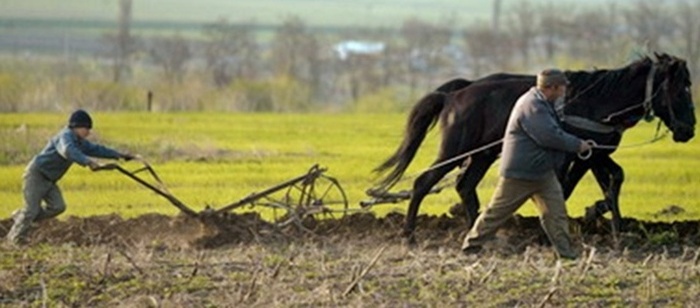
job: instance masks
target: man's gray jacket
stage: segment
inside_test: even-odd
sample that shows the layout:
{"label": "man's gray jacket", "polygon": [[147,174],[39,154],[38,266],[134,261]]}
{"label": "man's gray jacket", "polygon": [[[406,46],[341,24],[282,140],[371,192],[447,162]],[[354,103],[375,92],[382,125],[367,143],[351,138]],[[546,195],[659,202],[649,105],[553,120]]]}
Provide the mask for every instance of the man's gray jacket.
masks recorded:
{"label": "man's gray jacket", "polygon": [[526,180],[537,180],[542,178],[549,172],[559,167],[563,161],[566,152],[578,152],[581,140],[575,136],[564,131],[561,127],[552,103],[546,101],[543,95],[537,88],[533,87],[518,99],[510,115],[504,137],[500,171],[502,177]]}
{"label": "man's gray jacket", "polygon": [[88,156],[104,158],[110,158],[117,159],[122,157],[122,154],[114,150],[98,144],[94,144],[86,140],[82,140],[68,128],[64,128],[56,135],[50,139],[48,143],[42,151],[34,157],[27,167],[27,171],[35,168],[50,181],[55,182],[59,180],[68,170],[74,161],[85,167],[89,162]]}

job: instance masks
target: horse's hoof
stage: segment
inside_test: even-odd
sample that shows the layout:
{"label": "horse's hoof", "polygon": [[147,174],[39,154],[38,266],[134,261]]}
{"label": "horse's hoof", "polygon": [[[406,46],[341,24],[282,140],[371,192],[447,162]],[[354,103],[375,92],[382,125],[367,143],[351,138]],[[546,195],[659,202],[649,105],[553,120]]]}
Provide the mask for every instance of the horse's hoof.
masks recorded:
{"label": "horse's hoof", "polygon": [[410,238],[406,238],[404,242],[405,246],[407,246],[409,248],[415,248],[417,245],[417,239],[416,241],[415,237],[408,237]]}
{"label": "horse's hoof", "polygon": [[473,255],[478,256],[482,253],[483,249],[482,246],[466,246],[468,247],[463,247],[462,250],[463,255],[467,256],[471,256]]}
{"label": "horse's hoof", "polygon": [[589,206],[591,207],[586,207],[585,211],[584,220],[585,223],[589,224],[593,222],[598,219],[596,208],[595,206]]}
{"label": "horse's hoof", "polygon": [[613,232],[620,233],[625,232],[623,224],[621,220],[622,219],[616,219],[614,217],[611,223],[611,227],[613,228]]}
{"label": "horse's hoof", "polygon": [[457,203],[450,207],[450,208],[448,212],[454,217],[460,217],[464,218],[467,217],[466,209],[465,209],[464,205],[460,203]]}
{"label": "horse's hoof", "polygon": [[477,212],[468,214],[467,215],[465,219],[466,223],[468,229],[471,229],[473,227],[477,220],[480,214],[480,212]]}
{"label": "horse's hoof", "polygon": [[404,244],[409,247],[415,247],[417,243],[417,241],[414,233],[412,232],[410,232],[404,231],[402,235],[404,239]]}
{"label": "horse's hoof", "polygon": [[584,220],[589,223],[596,221],[597,219],[603,215],[608,211],[609,211],[609,207],[608,203],[604,200],[600,200],[595,202],[595,204],[591,206],[586,208],[585,213]]}

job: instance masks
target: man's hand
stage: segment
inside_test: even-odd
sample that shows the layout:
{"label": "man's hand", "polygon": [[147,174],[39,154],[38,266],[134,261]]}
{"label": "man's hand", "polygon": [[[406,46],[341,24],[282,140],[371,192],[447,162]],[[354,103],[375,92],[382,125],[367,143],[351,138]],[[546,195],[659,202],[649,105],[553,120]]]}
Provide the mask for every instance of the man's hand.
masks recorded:
{"label": "man's hand", "polygon": [[590,140],[581,141],[579,148],[579,152],[577,154],[578,157],[583,160],[586,160],[592,156],[593,152],[593,150],[597,145],[595,141],[588,139]]}
{"label": "man's hand", "polygon": [[595,141],[589,139],[589,140],[582,141],[580,144],[578,153],[585,153],[592,150],[597,144],[596,145]]}

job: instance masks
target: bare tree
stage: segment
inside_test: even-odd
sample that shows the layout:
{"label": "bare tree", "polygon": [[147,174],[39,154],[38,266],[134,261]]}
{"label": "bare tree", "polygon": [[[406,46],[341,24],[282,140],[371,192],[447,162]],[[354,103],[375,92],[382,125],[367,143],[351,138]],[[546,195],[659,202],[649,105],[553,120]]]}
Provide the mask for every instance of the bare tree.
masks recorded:
{"label": "bare tree", "polygon": [[314,93],[318,91],[321,78],[321,68],[320,45],[317,39],[313,34],[309,32],[304,22],[298,16],[293,16],[286,19],[283,23],[277,30],[272,41],[272,57],[273,69],[277,74],[290,77],[309,86]]}
{"label": "bare tree", "polygon": [[565,16],[563,7],[555,6],[550,3],[548,3],[539,7],[539,22],[536,24],[541,37],[545,55],[545,57],[548,61],[552,61],[564,44],[566,29],[570,26]]}
{"label": "bare tree", "polygon": [[451,37],[451,32],[449,27],[431,23],[415,18],[411,18],[403,22],[400,31],[401,35],[407,47],[406,62],[408,66],[409,78],[409,85],[412,91],[416,88],[419,74],[425,72],[429,73],[439,72],[441,65],[447,61],[442,49],[449,44]]}
{"label": "bare tree", "polygon": [[389,86],[400,81],[404,71],[405,66],[401,65],[402,60],[399,43],[393,37],[388,37],[385,41],[385,48],[382,54],[381,64],[382,78],[381,80],[382,86]]}
{"label": "bare tree", "polygon": [[607,61],[615,63],[619,60],[621,47],[626,41],[618,37],[619,28],[615,28],[621,23],[616,19],[619,14],[616,4],[612,3],[605,8],[593,10],[585,10],[575,14],[571,21],[571,26],[566,28],[568,31],[566,36],[569,47],[569,54],[575,58],[586,59],[589,61]]}
{"label": "bare tree", "polygon": [[181,82],[186,72],[185,65],[192,55],[188,43],[181,35],[178,34],[170,37],[155,39],[152,46],[149,51],[151,57],[156,64],[162,67],[165,78],[172,83],[177,83]]}
{"label": "bare tree", "polygon": [[481,76],[484,74],[494,72],[499,70],[506,71],[510,69],[511,50],[510,43],[506,33],[494,33],[491,27],[481,24],[474,24],[465,31],[464,36],[471,69],[474,76]]}
{"label": "bare tree", "polygon": [[691,76],[696,76],[695,79],[698,79],[697,74],[700,74],[700,19],[697,17],[700,16],[700,1],[694,0],[688,0],[679,2],[675,9],[674,15],[679,37],[679,42],[681,42],[681,47],[685,56],[688,61],[689,67],[691,71]]}
{"label": "bare tree", "polygon": [[661,40],[665,37],[670,37],[673,33],[673,22],[663,2],[652,0],[638,0],[635,4],[631,6],[623,12],[629,34],[638,44],[644,46],[649,50],[661,50]]}
{"label": "bare tree", "polygon": [[135,37],[131,35],[130,30],[132,19],[132,0],[120,0],[119,3],[118,29],[116,34],[106,34],[105,38],[111,46],[111,56],[113,60],[113,81],[118,83],[122,81],[124,75],[130,73],[130,58],[132,54],[136,52],[137,46],[137,42]]}
{"label": "bare tree", "polygon": [[492,27],[493,31],[497,33],[500,32],[501,8],[502,10],[502,0],[493,0],[493,10],[492,23]]}
{"label": "bare tree", "polygon": [[373,29],[362,29],[356,32],[346,34],[345,37],[358,37],[365,38],[370,42],[375,42],[383,45],[383,49],[379,52],[379,56],[374,56],[371,66],[375,69],[379,68],[380,79],[370,81],[376,86],[380,86],[385,87],[400,81],[403,70],[402,62],[399,44],[399,39],[396,38],[396,33],[394,29],[386,28],[375,28]]}
{"label": "bare tree", "polygon": [[338,80],[343,93],[347,92],[352,100],[357,101],[361,96],[387,86],[397,81],[401,75],[399,71],[402,67],[394,52],[396,45],[395,30],[384,28],[376,29],[356,29],[348,30],[341,35],[345,38],[338,43],[333,46],[336,56],[336,74],[334,79]]}
{"label": "bare tree", "polygon": [[531,47],[537,35],[536,22],[537,18],[535,8],[527,1],[519,1],[517,5],[515,6],[509,22],[509,32],[513,39],[513,44],[517,51],[520,55],[522,60],[522,65],[525,69],[530,65]]}
{"label": "bare tree", "polygon": [[253,34],[252,26],[248,25],[232,25],[225,19],[221,19],[216,22],[205,26],[203,32],[206,38],[205,49],[205,55],[207,63],[207,68],[211,73],[216,86],[221,87],[228,85],[234,78],[243,78],[252,79],[256,77],[256,67],[259,56],[258,53],[258,47]]}
{"label": "bare tree", "polygon": [[364,94],[378,89],[381,85],[381,76],[377,68],[381,55],[373,54],[350,54],[344,61],[344,70],[348,75],[349,86],[352,99],[356,101]]}

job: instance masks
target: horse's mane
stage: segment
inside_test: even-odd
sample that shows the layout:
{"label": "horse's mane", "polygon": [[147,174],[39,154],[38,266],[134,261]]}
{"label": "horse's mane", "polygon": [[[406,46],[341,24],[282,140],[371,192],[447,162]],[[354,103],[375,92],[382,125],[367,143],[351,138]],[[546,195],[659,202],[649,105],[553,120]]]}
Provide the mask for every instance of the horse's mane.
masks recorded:
{"label": "horse's mane", "polygon": [[618,69],[608,69],[589,71],[565,71],[567,77],[571,83],[569,96],[575,97],[581,94],[585,91],[604,96],[614,92],[619,91],[620,87],[625,87],[629,85],[633,79],[637,78],[640,73],[645,74],[649,71],[642,68],[651,67],[653,61],[650,57],[646,56],[626,66]]}

